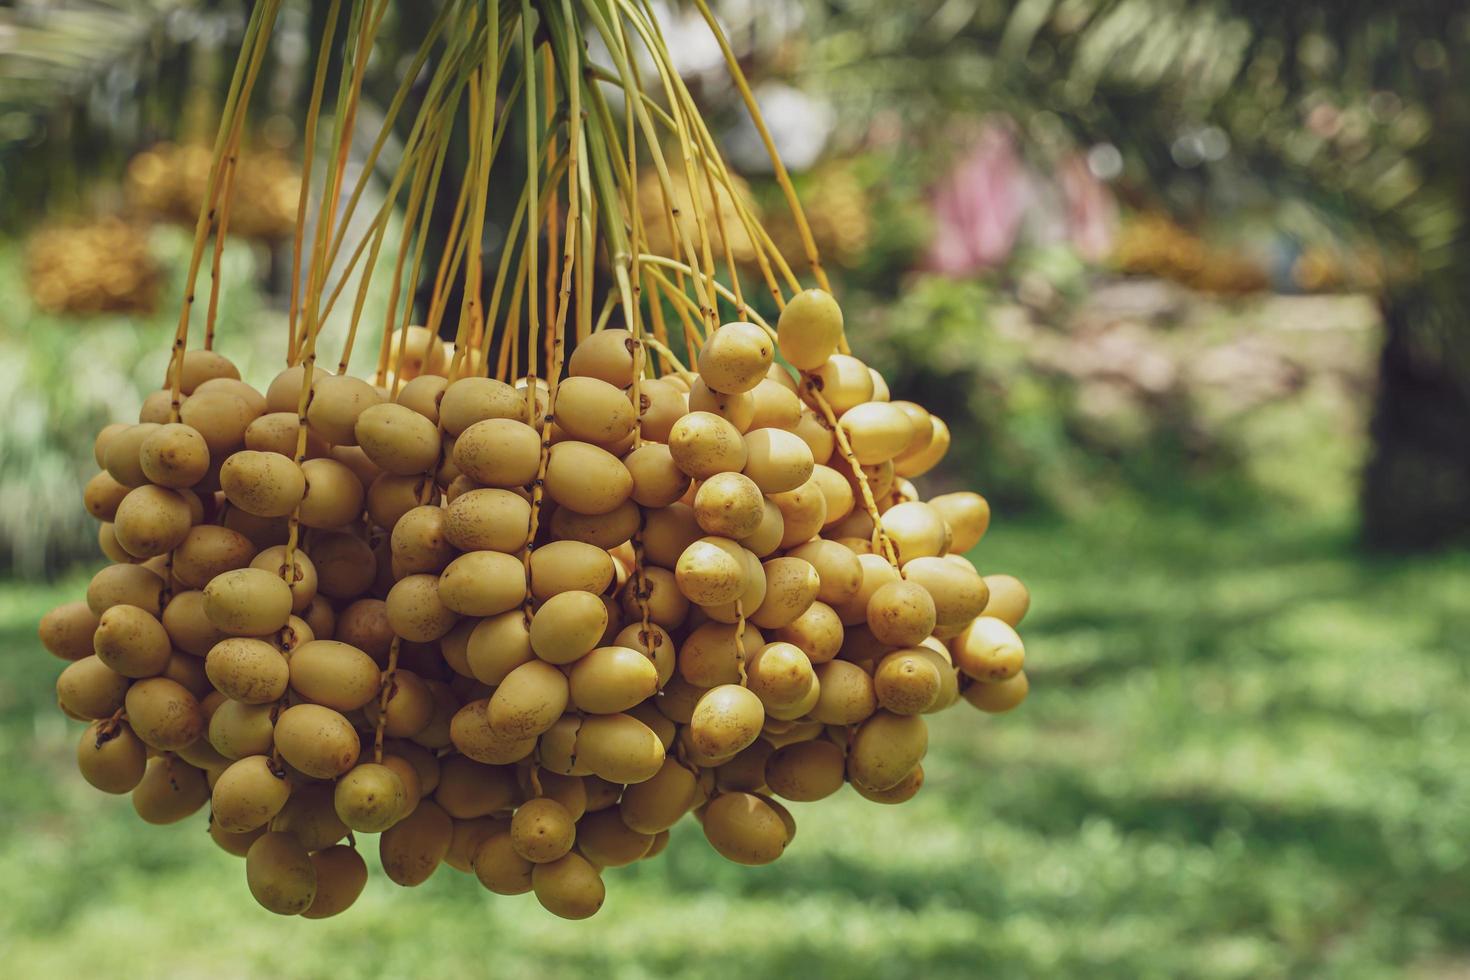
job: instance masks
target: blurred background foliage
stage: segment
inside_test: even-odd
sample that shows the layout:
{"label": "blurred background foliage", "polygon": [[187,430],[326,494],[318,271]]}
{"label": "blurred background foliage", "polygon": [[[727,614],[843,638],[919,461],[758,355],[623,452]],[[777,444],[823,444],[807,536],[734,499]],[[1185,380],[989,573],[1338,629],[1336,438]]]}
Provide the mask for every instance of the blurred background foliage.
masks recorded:
{"label": "blurred background foliage", "polygon": [[[1165,210],[1191,230],[1181,235],[1156,218],[1124,238],[1123,270],[1165,272],[1215,292],[1253,292],[1282,279],[1294,287],[1371,289],[1386,325],[1371,449],[1362,487],[1363,527],[1369,541],[1391,547],[1425,547],[1464,536],[1470,527],[1470,451],[1460,435],[1470,423],[1470,351],[1467,330],[1465,211],[1470,205],[1461,161],[1470,130],[1466,91],[1470,8],[1459,2],[1270,3],[1248,0],[1185,3],[1168,0],[975,0],[898,6],[853,0],[819,5],[802,36],[807,49],[785,56],[790,76],[818,78],[827,91],[859,94],[868,119],[887,111],[898,130],[964,139],[978,112],[1002,117],[1022,151],[1045,161],[1068,204],[1073,242],[1085,256],[1093,239],[1080,228],[1099,217],[1066,169],[1076,155],[1137,214]],[[1004,242],[1022,217],[969,180],[972,196],[998,226],[989,233]],[[989,157],[992,183],[1006,180],[1005,141],[982,133],[970,153]],[[1256,239],[1259,258],[1205,246],[1199,237]]]}
{"label": "blurred background foliage", "polygon": [[[361,915],[379,941],[345,957],[283,960],[280,924],[253,918],[229,941],[243,973],[365,976],[414,971],[397,936],[440,935],[437,966],[461,973],[484,965],[462,937],[494,931],[509,975],[686,973],[695,946],[701,974],[974,975],[1459,976],[1470,960],[1465,888],[1470,819],[1463,720],[1468,664],[1463,543],[1470,534],[1470,256],[1467,252],[1470,3],[1465,0],[912,0],[721,0],[715,3],[789,163],[845,308],[855,349],[884,370],[896,397],[919,395],[951,423],[956,447],[931,481],[979,487],[998,513],[976,562],[1016,570],[1037,595],[1033,702],[1021,715],[938,732],[934,783],[911,814],[839,813],[777,869],[716,872],[696,840],[675,840],[670,860],[577,940],[436,877],[426,894],[370,900]],[[0,5],[0,565],[33,579],[96,560],[95,528],[77,506],[97,427],[132,414],[161,377],[208,140],[249,5],[247,0],[11,0]],[[57,586],[0,584],[0,631],[27,666],[0,686],[4,765],[26,789],[0,801],[0,937],[22,973],[70,972],[144,960],[147,942],[178,942],[182,975],[205,970],[193,931],[246,905],[204,840],[180,847],[54,776],[72,737],[40,703],[53,670],[28,636]],[[287,0],[256,105],[224,269],[221,345],[258,382],[280,361],[306,79],[327,4]],[[676,57],[776,240],[795,259],[796,233],[714,45],[689,4],[658,1]],[[418,38],[436,3],[398,2],[367,74],[363,134],[407,68],[394,38]],[[506,202],[492,200],[485,261],[497,262]],[[773,916],[794,925],[757,951],[729,936],[769,933]],[[144,894],[189,895],[143,924]],[[326,927],[324,950],[361,937],[351,921]],[[56,888],[38,897],[22,869],[35,859]],[[683,930],[677,941],[644,921],[651,907]],[[1415,559],[1372,554],[1364,548],[1449,552]]]}
{"label": "blurred background foliage", "polygon": [[[864,0],[767,5],[730,0],[719,7],[809,204],[818,238],[869,334],[894,336],[884,354],[916,380],[930,380],[935,343],[963,347],[963,306],[978,311],[966,410],[981,412],[995,455],[992,490],[1017,503],[1054,507],[1088,496],[1096,456],[1127,455],[1100,472],[1112,483],[1148,485],[1151,455],[1220,472],[1239,463],[1230,414],[1202,423],[1191,391],[1158,391],[1156,376],[1130,394],[1070,368],[1105,347],[1146,374],[1150,343],[1168,330],[1183,299],[1165,289],[1102,323],[1086,308],[1109,281],[1158,281],[1239,310],[1276,293],[1354,293],[1379,307],[1382,347],[1347,380],[1349,427],[1368,400],[1371,439],[1359,492],[1365,537],[1376,545],[1429,547],[1470,530],[1470,451],[1459,434],[1470,422],[1470,361],[1465,336],[1463,145],[1470,136],[1464,92],[1470,9],[1462,2],[1270,4],[1253,0],[927,0],[902,6]],[[38,308],[55,310],[59,294],[79,311],[157,304],[157,270],[98,266],[82,241],[66,246],[99,220],[190,222],[204,174],[202,147],[248,5],[236,0],[26,0],[0,10],[0,218],[32,239],[28,275]],[[271,247],[257,280],[267,301],[279,305],[292,212],[305,74],[324,5],[287,4],[252,136],[234,230]],[[683,70],[722,130],[777,238],[796,252],[795,235],[715,49],[691,8],[662,4]],[[369,92],[388,92],[405,65],[390,43],[374,59]],[[434,4],[396,4],[393,11],[406,38],[433,12]],[[55,271],[76,266],[113,278],[102,288]],[[1356,307],[1343,346],[1362,351]]]}

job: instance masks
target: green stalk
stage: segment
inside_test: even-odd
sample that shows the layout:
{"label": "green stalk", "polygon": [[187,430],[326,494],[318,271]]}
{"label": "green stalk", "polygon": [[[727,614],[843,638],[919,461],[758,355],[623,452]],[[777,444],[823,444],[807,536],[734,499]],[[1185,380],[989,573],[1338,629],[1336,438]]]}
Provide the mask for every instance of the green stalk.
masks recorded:
{"label": "green stalk", "polygon": [[210,174],[196,223],[195,240],[185,281],[185,294],[173,344],[169,369],[171,394],[170,419],[177,422],[181,403],[182,368],[192,310],[195,300],[195,285],[208,238],[208,231],[214,221],[221,167],[225,148],[241,124],[279,7],[279,0],[266,0],[255,7],[247,27],[216,138]]}
{"label": "green stalk", "polygon": [[292,278],[288,322],[287,364],[294,364],[297,348],[297,331],[301,297],[301,271],[304,254],[304,233],[314,159],[318,125],[332,43],[340,13],[341,0],[331,0],[317,62],[303,140],[303,159],[292,258]]}

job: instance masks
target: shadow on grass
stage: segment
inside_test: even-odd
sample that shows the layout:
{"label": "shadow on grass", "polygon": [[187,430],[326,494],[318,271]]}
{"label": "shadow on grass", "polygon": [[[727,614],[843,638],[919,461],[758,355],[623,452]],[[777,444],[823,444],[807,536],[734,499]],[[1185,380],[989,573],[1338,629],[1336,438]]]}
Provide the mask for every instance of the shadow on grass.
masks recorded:
{"label": "shadow on grass", "polygon": [[[945,812],[974,815],[974,833],[1024,834],[1038,838],[1035,849],[1075,847],[1079,827],[1105,820],[1134,854],[1165,845],[1173,854],[1215,850],[1208,881],[1191,880],[1184,871],[1128,878],[1117,886],[1089,885],[1085,901],[1030,893],[1014,879],[1016,868],[992,869],[980,858],[939,867],[925,865],[922,873],[889,863],[880,865],[824,854],[787,858],[780,870],[716,868],[691,849],[681,849],[661,872],[667,890],[693,897],[714,889],[804,904],[876,903],[898,914],[921,914],[937,906],[991,925],[1019,915],[1048,917],[1057,930],[1105,928],[1113,916],[1150,917],[1178,936],[1246,932],[1271,937],[1281,920],[1298,920],[1294,928],[1325,937],[1345,927],[1347,918],[1365,909],[1379,919],[1434,922],[1444,942],[1461,948],[1470,943],[1470,881],[1462,873],[1434,870],[1374,812],[1333,805],[1275,806],[1232,793],[1106,793],[1080,775],[1059,769],[1017,771],[1025,789],[1001,796],[968,786],[945,793]],[[1333,902],[1323,907],[1291,907],[1300,896],[1281,895],[1282,879],[1297,870],[1332,885]],[[1217,851],[1226,835],[1238,839],[1243,849],[1233,859]],[[1077,855],[1077,872],[1087,873],[1087,856]]]}

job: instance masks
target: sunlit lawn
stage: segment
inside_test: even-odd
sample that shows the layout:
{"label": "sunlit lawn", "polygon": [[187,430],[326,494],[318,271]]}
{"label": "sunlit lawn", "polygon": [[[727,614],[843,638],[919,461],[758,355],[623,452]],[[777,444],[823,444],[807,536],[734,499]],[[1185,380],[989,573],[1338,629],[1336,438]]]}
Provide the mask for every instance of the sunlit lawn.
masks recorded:
{"label": "sunlit lawn", "polygon": [[324,924],[275,918],[252,904],[239,862],[213,847],[199,818],[176,828],[145,828],[125,800],[101,797],[83,784],[70,762],[79,726],[62,721],[48,703],[58,665],[34,641],[34,620],[47,605],[81,590],[80,578],[59,586],[7,585],[0,594],[0,772],[0,974],[30,976],[732,976],[1382,976],[1407,970],[1448,977],[1470,968],[1470,555],[1399,561],[1359,557],[1344,523],[1283,513],[1253,520],[1137,510],[1074,526],[1000,523],[976,553],[984,568],[1021,573],[1038,597],[1026,627],[1034,695],[1019,713],[990,719],[961,707],[937,721],[924,792],[909,806],[881,808],[850,794],[795,808],[801,831],[781,862],[760,870],[720,861],[689,822],[661,859],[608,873],[609,900],[598,918],[578,925],[550,918],[529,898],[496,898],[448,867],[410,894],[376,873],[358,907]]}

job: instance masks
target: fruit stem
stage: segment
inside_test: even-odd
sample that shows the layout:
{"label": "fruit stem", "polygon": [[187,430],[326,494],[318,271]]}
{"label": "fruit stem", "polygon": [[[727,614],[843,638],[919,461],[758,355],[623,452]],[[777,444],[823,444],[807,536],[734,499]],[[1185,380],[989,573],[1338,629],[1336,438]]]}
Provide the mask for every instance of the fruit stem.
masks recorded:
{"label": "fruit stem", "polygon": [[320,111],[324,93],[325,79],[342,0],[331,0],[319,49],[303,139],[303,159],[292,258],[292,279],[290,303],[288,313],[288,342],[286,358],[288,366],[295,364],[298,339],[297,333],[301,298],[301,273],[304,255],[304,235]]}
{"label": "fruit stem", "polygon": [[846,433],[839,424],[834,411],[822,392],[820,378],[809,372],[802,372],[803,383],[833,432],[839,451],[848,465],[858,486],[864,507],[874,526],[873,537],[874,545],[894,568],[898,568],[896,552],[881,524],[881,520],[867,475],[855,455]]}
{"label": "fruit stem", "polygon": [[237,62],[216,139],[209,177],[196,224],[195,239],[185,280],[185,293],[172,350],[169,371],[171,380],[170,421],[178,421],[181,403],[182,371],[191,315],[195,300],[195,287],[210,229],[215,221],[225,149],[243,124],[246,108],[267,49],[270,32],[281,0],[265,0],[254,8],[242,44],[242,54]]}
{"label": "fruit stem", "polygon": [[211,287],[206,319],[205,337],[203,346],[205,350],[213,350],[220,293],[222,257],[227,236],[236,188],[236,173],[238,166],[240,138],[237,130],[229,144],[223,166],[223,191],[215,233],[213,256],[211,264]]}
{"label": "fruit stem", "polygon": [[[642,261],[654,265],[677,269],[688,272],[692,275],[697,275],[686,266],[674,259],[655,255],[646,254],[640,257]],[[776,338],[776,332],[765,319],[752,309],[746,308],[750,322],[760,327],[772,338]],[[716,280],[710,279],[710,286],[720,295],[733,303],[739,303],[736,294]]]}
{"label": "fruit stem", "polygon": [[390,645],[387,666],[382,676],[379,695],[379,714],[375,725],[374,742],[374,762],[382,764],[387,712],[397,668],[401,644],[401,639],[395,634]]}
{"label": "fruit stem", "polygon": [[[832,293],[831,287],[822,265],[817,246],[798,196],[740,64],[706,0],[695,0],[695,4],[719,45],[731,77],[740,92],[751,119],[761,137],[773,166],[774,173],[788,204],[814,277],[823,290]],[[840,347],[843,353],[848,353],[844,336]]]}

